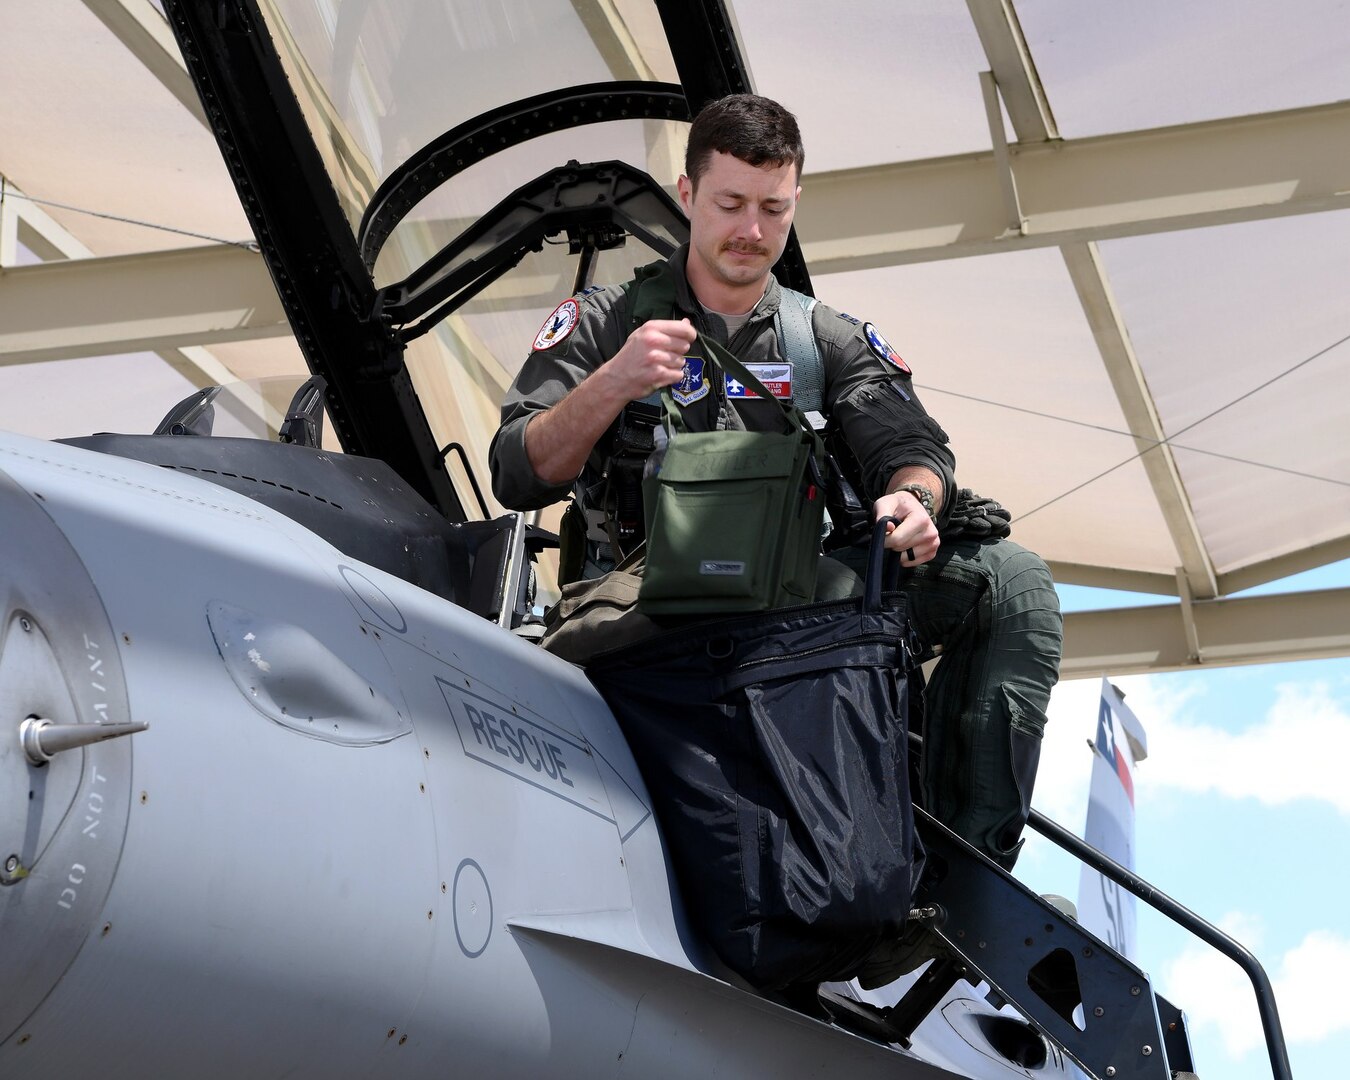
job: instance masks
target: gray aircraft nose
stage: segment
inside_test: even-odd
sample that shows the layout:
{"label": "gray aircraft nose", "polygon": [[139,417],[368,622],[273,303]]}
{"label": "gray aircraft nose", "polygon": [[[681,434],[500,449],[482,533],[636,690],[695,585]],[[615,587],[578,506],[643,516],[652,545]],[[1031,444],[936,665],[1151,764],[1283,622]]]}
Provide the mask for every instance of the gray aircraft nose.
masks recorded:
{"label": "gray aircraft nose", "polygon": [[0,993],[0,1045],[12,1038],[59,980],[95,928],[117,866],[127,826],[131,771],[131,740],[114,737],[132,727],[116,639],[92,579],[69,541],[45,508],[42,494],[28,491],[0,469],[0,970],[5,973],[4,993]]}

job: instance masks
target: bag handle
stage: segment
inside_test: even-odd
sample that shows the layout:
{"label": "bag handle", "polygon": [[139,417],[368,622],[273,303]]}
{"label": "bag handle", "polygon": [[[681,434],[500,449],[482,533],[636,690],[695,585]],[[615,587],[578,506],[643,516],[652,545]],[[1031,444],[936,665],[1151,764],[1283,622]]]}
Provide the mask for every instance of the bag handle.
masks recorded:
{"label": "bag handle", "polygon": [[[669,263],[664,260],[634,269],[635,279],[628,285],[631,307],[632,329],[653,318],[669,318],[675,306],[675,285]],[[699,333],[695,340],[722,371],[728,371],[762,398],[773,402],[782,415],[789,433],[800,429],[812,437],[814,443],[819,441],[814,428],[798,407],[785,405],[772,395],[756,377],[727,348]],[[675,431],[684,431],[682,417],[675,407],[670,388],[661,390],[667,420]],[[823,443],[817,447],[817,456],[823,456]]]}
{"label": "bag handle", "polygon": [[888,560],[884,544],[887,534],[886,527],[891,524],[900,524],[899,519],[889,516],[878,519],[873,528],[864,591],[863,611],[876,614],[882,611],[882,590],[893,591],[898,587],[901,567],[899,553],[890,551]]}
{"label": "bag handle", "polygon": [[[731,374],[762,398],[773,402],[780,412],[790,433],[800,429],[815,438],[816,432],[799,408],[785,405],[772,395],[757,377],[746,368],[728,349],[698,332],[696,342],[721,370]],[[667,419],[676,432],[685,431],[681,412],[674,407],[673,394],[669,386],[662,389],[662,400]]]}

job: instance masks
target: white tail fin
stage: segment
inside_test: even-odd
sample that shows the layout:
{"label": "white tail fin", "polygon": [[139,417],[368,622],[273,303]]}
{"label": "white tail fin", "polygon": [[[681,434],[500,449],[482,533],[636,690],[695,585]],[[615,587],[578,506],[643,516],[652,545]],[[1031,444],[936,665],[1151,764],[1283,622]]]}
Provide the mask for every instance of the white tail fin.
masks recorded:
{"label": "white tail fin", "polygon": [[[1144,727],[1124,703],[1123,695],[1104,678],[1095,739],[1089,743],[1094,759],[1084,839],[1125,868],[1134,870],[1134,791],[1133,772],[1135,764],[1148,755]],[[1078,906],[1080,923],[1130,959],[1135,953],[1135,897],[1085,865],[1081,874]]]}

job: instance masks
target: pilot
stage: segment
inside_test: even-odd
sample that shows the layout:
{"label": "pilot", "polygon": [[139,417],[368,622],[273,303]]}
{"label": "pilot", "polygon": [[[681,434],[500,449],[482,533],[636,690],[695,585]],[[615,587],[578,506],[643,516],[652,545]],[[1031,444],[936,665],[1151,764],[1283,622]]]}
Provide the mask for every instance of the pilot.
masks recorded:
{"label": "pilot", "polygon": [[[797,205],[804,154],[796,118],[776,102],[756,95],[733,95],[707,104],[692,123],[678,197],[690,224],[690,241],[668,259],[676,300],[669,316],[630,326],[627,286],[592,288],[563,302],[546,321],[506,398],[490,452],[494,494],[506,507],[540,509],[573,494],[562,531],[576,537],[566,579],[606,573],[639,537],[642,456],[650,450],[655,394],[670,386],[689,430],[781,430],[773,403],[744,397],[744,388],[690,352],[697,330],[727,346],[777,396],[791,397],[805,366],[788,355],[774,315],[793,300],[770,273],[784,249]],[[817,302],[807,316],[823,373],[820,406],[853,454],[856,478],[875,516],[899,519],[885,541],[912,571],[905,586],[916,631],[929,651],[941,655],[925,694],[924,804],[936,817],[1007,869],[1015,862],[1029,808],[1050,692],[1057,679],[1062,627],[1056,593],[1043,560],[1006,539],[1006,516],[981,514],[967,491],[958,492],[948,437],[920,404],[909,367],[873,325]]]}

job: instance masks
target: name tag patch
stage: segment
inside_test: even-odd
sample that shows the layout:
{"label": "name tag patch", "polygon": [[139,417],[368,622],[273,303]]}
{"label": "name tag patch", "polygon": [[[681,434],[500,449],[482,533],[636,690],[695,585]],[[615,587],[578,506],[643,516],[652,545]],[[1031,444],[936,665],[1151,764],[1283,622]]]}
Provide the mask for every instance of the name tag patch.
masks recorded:
{"label": "name tag patch", "polygon": [[[793,372],[791,363],[774,362],[770,363],[745,363],[746,369],[759,380],[774,398],[790,399],[792,395]],[[726,375],[726,390],[728,399],[754,399],[760,396],[757,392],[735,379],[730,375]]]}

